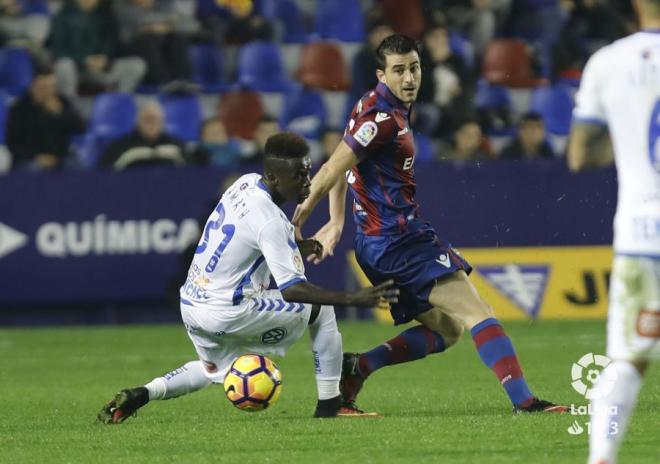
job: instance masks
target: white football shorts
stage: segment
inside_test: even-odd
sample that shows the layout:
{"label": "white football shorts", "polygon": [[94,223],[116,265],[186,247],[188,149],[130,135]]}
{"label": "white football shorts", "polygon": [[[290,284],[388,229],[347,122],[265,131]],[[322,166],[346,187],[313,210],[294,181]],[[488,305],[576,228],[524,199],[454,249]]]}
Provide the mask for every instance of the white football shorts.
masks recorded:
{"label": "white football shorts", "polygon": [[182,302],[180,307],[184,325],[200,359],[204,364],[207,377],[215,383],[222,383],[226,374],[234,360],[244,354],[252,353],[256,354],[284,356],[288,348],[304,334],[311,314],[312,304],[292,303],[284,301],[279,290],[269,290],[260,293],[258,297],[245,298],[243,302],[236,306],[226,306],[211,310],[198,308]]}
{"label": "white football shorts", "polygon": [[610,303],[608,319],[608,356],[613,359],[630,361],[660,359],[660,259],[656,258],[623,256],[619,255],[614,258],[610,289]]}

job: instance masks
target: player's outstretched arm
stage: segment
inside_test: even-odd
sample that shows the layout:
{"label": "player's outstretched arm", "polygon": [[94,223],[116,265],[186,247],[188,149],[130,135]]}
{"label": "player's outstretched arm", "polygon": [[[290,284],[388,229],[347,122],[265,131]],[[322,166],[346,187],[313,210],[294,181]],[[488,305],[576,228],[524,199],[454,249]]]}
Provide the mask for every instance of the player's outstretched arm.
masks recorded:
{"label": "player's outstretched arm", "polygon": [[340,240],[345,222],[345,200],[347,189],[347,184],[345,180],[341,180],[334,185],[329,194],[329,202],[330,220],[315,233],[312,237],[321,243],[323,250],[322,254],[309,257],[307,260],[317,265],[327,257],[334,255],[334,250]]}
{"label": "player's outstretched arm", "polygon": [[398,300],[399,289],[393,287],[393,281],[389,280],[374,287],[370,287],[354,292],[333,291],[322,288],[308,282],[299,282],[286,288],[282,291],[282,295],[285,301],[315,304],[341,305],[371,307],[375,306],[380,302],[381,298],[390,303],[396,303]]}
{"label": "player's outstretched arm", "polygon": [[345,182],[344,173],[359,162],[358,158],[350,147],[343,140],[337,147],[327,162],[323,164],[318,172],[312,180],[311,184],[309,197],[301,204],[297,207],[293,217],[292,222],[296,227],[301,228],[318,203],[324,196],[328,194],[335,184],[341,181]]}
{"label": "player's outstretched arm", "polygon": [[567,155],[569,169],[573,172],[577,172],[589,168],[603,167],[611,163],[614,158],[612,146],[609,136],[607,126],[593,123],[581,122],[574,122],[570,134]]}

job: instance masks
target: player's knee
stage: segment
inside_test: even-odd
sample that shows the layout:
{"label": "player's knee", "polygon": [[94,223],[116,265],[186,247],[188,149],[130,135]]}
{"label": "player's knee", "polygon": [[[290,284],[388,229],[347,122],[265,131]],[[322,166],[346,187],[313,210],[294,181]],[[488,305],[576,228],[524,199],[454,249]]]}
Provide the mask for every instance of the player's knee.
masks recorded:
{"label": "player's knee", "polygon": [[310,320],[310,327],[320,328],[322,327],[335,329],[338,332],[334,308],[334,306],[324,305],[320,306],[317,317],[314,321]]}
{"label": "player's knee", "polygon": [[461,338],[464,331],[464,328],[460,325],[453,323],[442,326],[439,333],[443,338],[445,345],[445,350],[456,344]]}

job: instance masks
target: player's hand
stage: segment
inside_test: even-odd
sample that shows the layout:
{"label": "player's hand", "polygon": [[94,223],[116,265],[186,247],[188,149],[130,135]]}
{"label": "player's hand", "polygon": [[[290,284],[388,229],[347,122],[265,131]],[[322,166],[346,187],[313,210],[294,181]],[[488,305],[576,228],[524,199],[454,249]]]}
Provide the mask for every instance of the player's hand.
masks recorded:
{"label": "player's hand", "polygon": [[394,287],[394,281],[390,279],[374,287],[370,287],[353,293],[351,298],[350,305],[368,307],[374,307],[380,303],[381,299],[389,303],[394,303],[398,302],[399,289]]}
{"label": "player's hand", "polygon": [[332,222],[328,222],[312,237],[320,242],[322,246],[323,253],[314,257],[310,256],[307,260],[313,262],[314,264],[318,264],[329,256],[334,256],[334,250],[339,242],[340,240],[343,227],[340,225]]}
{"label": "player's hand", "polygon": [[302,255],[303,259],[310,257],[317,256],[321,256],[323,253],[323,245],[319,241],[312,238],[313,239],[299,240],[295,240]]}

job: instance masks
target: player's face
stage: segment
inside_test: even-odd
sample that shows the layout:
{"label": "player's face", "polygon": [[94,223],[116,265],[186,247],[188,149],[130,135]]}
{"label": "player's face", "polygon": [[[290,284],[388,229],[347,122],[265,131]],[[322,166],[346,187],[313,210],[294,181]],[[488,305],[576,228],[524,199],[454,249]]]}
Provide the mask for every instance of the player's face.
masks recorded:
{"label": "player's face", "polygon": [[279,194],[287,201],[295,201],[300,204],[309,196],[311,183],[310,177],[311,167],[311,159],[307,156],[303,158],[290,161],[289,168],[278,174],[278,180],[277,189]]}
{"label": "player's face", "polygon": [[395,96],[403,102],[407,104],[413,103],[416,99],[421,81],[421,73],[420,60],[417,52],[413,51],[402,55],[394,54],[385,56],[386,60],[385,71],[379,70],[378,75],[379,80],[385,83]]}

